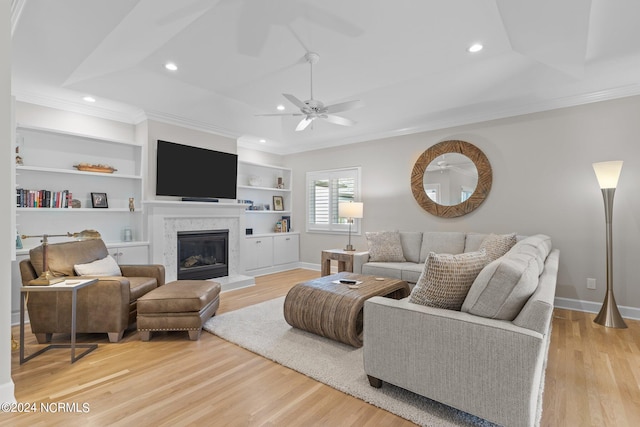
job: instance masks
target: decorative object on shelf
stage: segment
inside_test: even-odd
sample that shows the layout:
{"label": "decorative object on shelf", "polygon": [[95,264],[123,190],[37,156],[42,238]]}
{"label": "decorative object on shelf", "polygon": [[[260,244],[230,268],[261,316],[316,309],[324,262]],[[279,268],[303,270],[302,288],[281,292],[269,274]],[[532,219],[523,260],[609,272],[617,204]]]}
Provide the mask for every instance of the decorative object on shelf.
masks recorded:
{"label": "decorative object on shelf", "polygon": [[130,198],[129,199],[129,210],[132,212],[136,211],[135,210],[134,198],[132,197]]}
{"label": "decorative object on shelf", "polygon": [[95,230],[84,230],[80,232],[52,235],[51,234],[35,235],[21,235],[22,239],[38,237],[42,238],[42,274],[37,278],[32,280],[27,284],[36,286],[50,285],[64,281],[66,277],[56,277],[49,271],[48,262],[48,237],[71,237],[80,240],[98,239],[102,237],[99,232]]}
{"label": "decorative object on shelf", "polygon": [[127,227],[129,226],[123,228],[123,241],[127,242],[131,242],[133,240],[132,231],[131,227]]}
{"label": "decorative object on shelf", "polygon": [[71,207],[75,209],[77,209],[81,208],[82,205],[80,200],[76,199],[72,199],[71,203]]}
{"label": "decorative object on shelf", "polygon": [[20,147],[23,143],[23,137],[19,135],[16,139],[16,145],[15,149],[16,157],[16,165],[23,165],[23,159],[20,155]]}
{"label": "decorative object on shelf", "polygon": [[254,175],[249,178],[249,185],[252,186],[261,186],[262,182],[262,178],[256,175]]}
{"label": "decorative object on shelf", "polygon": [[273,196],[273,199],[274,211],[284,211],[284,203],[283,196]]}
{"label": "decorative object on shelf", "polygon": [[283,179],[283,177],[277,177],[277,188],[280,189],[284,189],[285,187]]}
{"label": "decorative object on shelf", "polygon": [[613,328],[628,328],[622,317],[617,307],[613,291],[613,266],[612,253],[613,249],[612,240],[612,215],[614,194],[622,168],[623,161],[609,161],[607,162],[593,163],[593,167],[603,196],[605,211],[606,235],[606,266],[607,284],[605,298],[598,314],[595,318],[594,322],[603,326]]}
{"label": "decorative object on shelf", "polygon": [[91,192],[91,196],[92,206],[94,208],[108,208],[108,204],[107,195],[108,194],[104,193]]}
{"label": "decorative object on shelf", "polygon": [[355,250],[351,243],[351,228],[355,218],[363,218],[363,203],[350,201],[351,202],[339,202],[339,217],[346,218],[348,219],[349,227],[349,237],[348,244],[345,249],[345,251],[355,251]]}
{"label": "decorative object on shelf", "polygon": [[111,166],[102,164],[97,164],[79,163],[79,164],[72,166],[80,171],[92,172],[107,173],[112,173],[118,170]]}
{"label": "decorative object on shelf", "polygon": [[253,228],[246,228],[245,230],[245,234],[248,235],[253,235]]}
{"label": "decorative object on shelf", "polygon": [[21,236],[16,229],[16,249],[22,249],[23,247]]}
{"label": "decorative object on shelf", "polygon": [[278,221],[277,221],[274,228],[274,232],[283,232],[283,230],[282,221],[280,220]]}

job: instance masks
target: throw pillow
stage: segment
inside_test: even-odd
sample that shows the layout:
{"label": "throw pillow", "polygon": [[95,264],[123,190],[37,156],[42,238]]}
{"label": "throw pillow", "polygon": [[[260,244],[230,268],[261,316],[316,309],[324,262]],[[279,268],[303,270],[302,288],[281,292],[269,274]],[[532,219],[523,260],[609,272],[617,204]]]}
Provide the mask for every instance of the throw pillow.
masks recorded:
{"label": "throw pillow", "polygon": [[480,246],[480,249],[485,249],[488,258],[490,262],[499,258],[508,252],[516,243],[516,235],[515,233],[500,235],[494,234],[492,233],[483,240]]}
{"label": "throw pillow", "polygon": [[405,262],[406,260],[403,253],[399,231],[382,231],[380,232],[366,232],[365,234],[367,241],[369,253],[369,261],[374,262]]}
{"label": "throw pillow", "polygon": [[74,269],[79,276],[122,276],[121,270],[113,257],[109,255],[105,258],[84,264],[78,264],[74,265]]}
{"label": "throw pillow", "polygon": [[470,288],[477,276],[487,263],[487,257],[484,249],[476,252],[471,252],[453,255],[449,254],[437,254],[432,252],[428,255],[423,272],[410,295],[409,302],[445,309],[460,310]]}

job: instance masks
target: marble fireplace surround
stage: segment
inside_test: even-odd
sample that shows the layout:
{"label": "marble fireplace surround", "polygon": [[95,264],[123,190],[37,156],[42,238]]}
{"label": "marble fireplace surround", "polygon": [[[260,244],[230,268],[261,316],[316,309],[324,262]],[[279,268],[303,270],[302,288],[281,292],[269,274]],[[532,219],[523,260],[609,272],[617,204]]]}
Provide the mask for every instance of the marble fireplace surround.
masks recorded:
{"label": "marble fireplace surround", "polygon": [[167,201],[149,201],[145,203],[148,236],[150,241],[150,256],[151,262],[165,265],[167,283],[177,279],[177,233],[182,231],[229,230],[228,276],[209,279],[221,283],[223,291],[248,286],[255,284],[253,277],[245,276],[241,257],[244,225],[245,206],[237,203],[222,203]]}

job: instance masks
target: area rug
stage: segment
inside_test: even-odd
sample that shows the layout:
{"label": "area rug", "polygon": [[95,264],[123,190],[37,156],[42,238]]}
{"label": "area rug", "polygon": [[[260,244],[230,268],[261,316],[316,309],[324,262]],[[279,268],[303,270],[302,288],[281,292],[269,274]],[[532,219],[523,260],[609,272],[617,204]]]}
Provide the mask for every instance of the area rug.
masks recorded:
{"label": "area rug", "polygon": [[386,383],[379,389],[370,386],[363,368],[363,351],[310,333],[293,328],[284,321],[283,310],[284,296],[241,309],[215,316],[206,322],[204,326],[205,330],[255,353],[301,373],[331,387],[353,396],[422,426],[478,426],[487,427],[493,424],[463,412]]}

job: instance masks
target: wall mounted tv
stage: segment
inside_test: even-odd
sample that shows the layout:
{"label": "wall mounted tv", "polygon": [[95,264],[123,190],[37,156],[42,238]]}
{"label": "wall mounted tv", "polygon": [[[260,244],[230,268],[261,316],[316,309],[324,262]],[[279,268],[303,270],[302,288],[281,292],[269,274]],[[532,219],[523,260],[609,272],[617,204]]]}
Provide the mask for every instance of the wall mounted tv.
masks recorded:
{"label": "wall mounted tv", "polygon": [[160,140],[157,140],[156,196],[177,196],[187,200],[217,201],[218,198],[225,199],[236,199],[237,169],[237,155]]}

